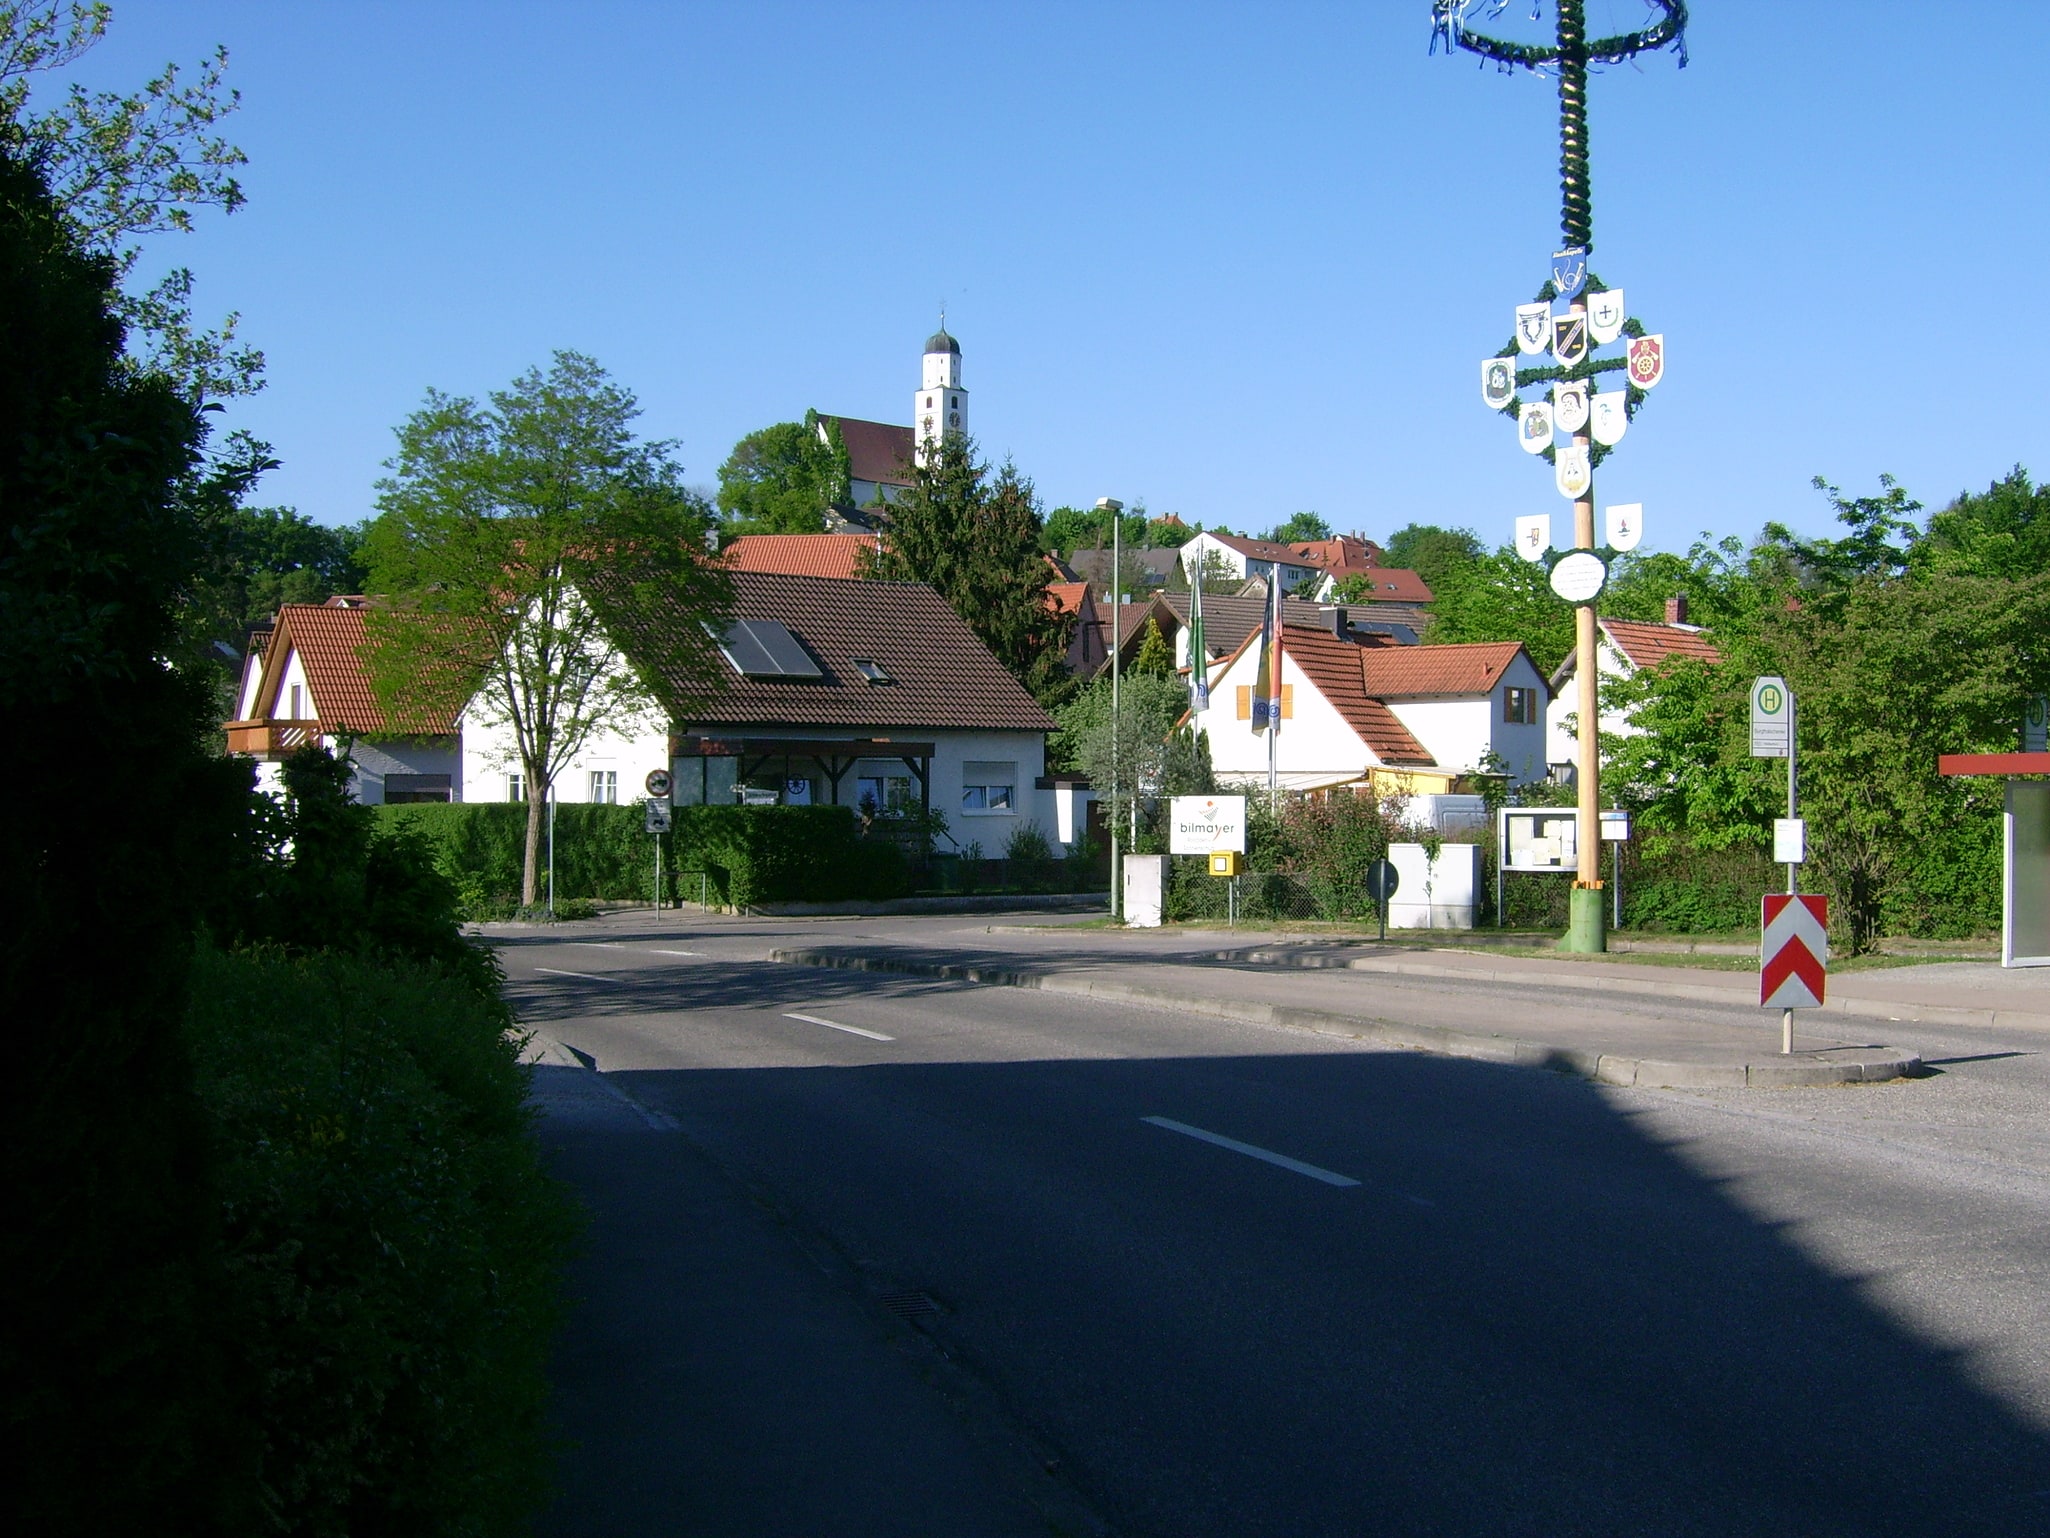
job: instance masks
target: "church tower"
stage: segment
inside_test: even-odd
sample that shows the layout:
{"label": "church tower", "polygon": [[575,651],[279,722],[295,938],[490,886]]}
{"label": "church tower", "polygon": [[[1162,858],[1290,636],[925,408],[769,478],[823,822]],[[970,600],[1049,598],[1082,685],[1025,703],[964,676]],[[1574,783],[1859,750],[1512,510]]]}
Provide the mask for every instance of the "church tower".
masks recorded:
{"label": "church tower", "polygon": [[958,435],[966,432],[966,391],[962,384],[961,347],[944,329],[944,316],[941,328],[925,344],[921,387],[914,398],[914,426],[917,460],[922,465],[929,459],[932,447],[944,435]]}

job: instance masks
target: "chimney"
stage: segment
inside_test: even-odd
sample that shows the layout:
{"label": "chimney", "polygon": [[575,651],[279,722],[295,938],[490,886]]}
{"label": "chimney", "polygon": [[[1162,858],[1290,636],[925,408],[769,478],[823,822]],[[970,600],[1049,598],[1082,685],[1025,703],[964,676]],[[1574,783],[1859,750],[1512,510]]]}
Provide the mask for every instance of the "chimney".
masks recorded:
{"label": "chimney", "polygon": [[1347,608],[1340,606],[1334,606],[1325,610],[1326,621],[1331,632],[1337,639],[1344,640],[1350,638],[1349,618]]}
{"label": "chimney", "polygon": [[1683,625],[1688,623],[1688,599],[1683,593],[1667,599],[1665,603],[1665,622],[1670,625]]}

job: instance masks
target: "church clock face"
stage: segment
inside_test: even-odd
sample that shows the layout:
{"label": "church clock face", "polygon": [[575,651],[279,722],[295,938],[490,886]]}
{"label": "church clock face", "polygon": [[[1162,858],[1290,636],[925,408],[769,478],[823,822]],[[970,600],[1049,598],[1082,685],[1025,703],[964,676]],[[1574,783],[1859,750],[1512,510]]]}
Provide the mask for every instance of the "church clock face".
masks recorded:
{"label": "church clock face", "polygon": [[949,422],[950,427],[957,428],[960,426],[960,413],[958,411],[950,413]]}

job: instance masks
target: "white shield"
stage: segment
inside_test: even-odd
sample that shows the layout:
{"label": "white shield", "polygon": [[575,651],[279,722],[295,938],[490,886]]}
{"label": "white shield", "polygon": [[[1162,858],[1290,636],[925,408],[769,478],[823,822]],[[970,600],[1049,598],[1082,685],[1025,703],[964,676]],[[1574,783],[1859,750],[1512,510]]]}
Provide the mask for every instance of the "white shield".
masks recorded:
{"label": "white shield", "polygon": [[1522,404],[1519,415],[1519,444],[1527,453],[1538,454],[1551,446],[1553,433],[1552,408],[1545,402],[1527,402]]}
{"label": "white shield", "polygon": [[1588,447],[1584,445],[1560,445],[1555,456],[1555,482],[1560,493],[1567,498],[1577,500],[1589,491],[1592,479],[1590,457]]}
{"label": "white shield", "polygon": [[1627,317],[1623,290],[1591,291],[1586,297],[1590,336],[1596,344],[1605,345],[1615,341],[1620,334]]}
{"label": "white shield", "polygon": [[1578,306],[1553,317],[1552,355],[1561,367],[1572,368],[1588,355],[1588,337],[1585,311]]}
{"label": "white shield", "polygon": [[1561,381],[1552,386],[1552,400],[1555,430],[1560,433],[1569,435],[1579,432],[1587,423],[1589,411],[1589,396],[1587,383],[1583,381]]}
{"label": "white shield", "polygon": [[1516,518],[1515,523],[1515,547],[1518,555],[1530,562],[1540,561],[1551,548],[1550,517],[1547,513]]}
{"label": "white shield", "polygon": [[1632,338],[1627,344],[1627,374],[1630,384],[1644,390],[1652,389],[1662,379],[1664,367],[1663,334]]}
{"label": "white shield", "polygon": [[1515,396],[1515,365],[1513,359],[1497,357],[1484,360],[1481,365],[1482,398],[1491,410],[1502,410]]}
{"label": "white shield", "polygon": [[1642,504],[1617,504],[1605,508],[1605,538],[1608,545],[1619,552],[1632,550],[1639,544],[1642,534]]}
{"label": "white shield", "polygon": [[1592,394],[1590,402],[1589,419],[1590,432],[1595,441],[1605,446],[1613,446],[1624,436],[1628,426],[1625,391],[1599,392]]}
{"label": "white shield", "polygon": [[1552,313],[1548,303],[1538,302],[1516,306],[1516,340],[1520,352],[1527,355],[1540,354],[1548,350],[1552,342]]}

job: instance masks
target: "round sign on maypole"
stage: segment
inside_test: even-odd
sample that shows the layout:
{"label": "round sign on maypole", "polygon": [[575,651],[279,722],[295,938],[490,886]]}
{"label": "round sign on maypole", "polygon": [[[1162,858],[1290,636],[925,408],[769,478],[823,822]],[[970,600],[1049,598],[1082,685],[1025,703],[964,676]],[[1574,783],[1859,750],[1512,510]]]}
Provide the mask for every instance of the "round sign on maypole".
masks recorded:
{"label": "round sign on maypole", "polygon": [[[1608,568],[1597,549],[1593,496],[1594,472],[1623,437],[1646,396],[1665,376],[1665,340],[1628,316],[1623,293],[1591,270],[1592,211],[1585,95],[1588,65],[1623,61],[1672,46],[1685,66],[1686,0],[1647,0],[1659,17],[1638,31],[1589,40],[1582,0],[1554,0],[1556,27],[1550,44],[1506,40],[1475,31],[1469,22],[1501,16],[1509,0],[1432,0],[1432,45],[1471,52],[1502,67],[1552,73],[1557,77],[1560,124],[1561,248],[1552,254],[1549,279],[1531,302],[1514,305],[1511,340],[1481,364],[1483,402],[1516,423],[1519,448],[1551,461],[1555,487],[1574,507],[1574,549],[1550,563],[1549,585],[1575,608],[1579,807],[1578,875],[1572,895],[1566,949],[1596,951],[1606,948],[1597,824],[1600,805],[1595,601],[1607,582]],[[1629,550],[1642,538],[1642,506],[1632,503],[1609,509],[1606,532],[1611,551]],[[1550,558],[1549,519],[1518,518],[1515,548],[1526,560]]]}

